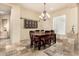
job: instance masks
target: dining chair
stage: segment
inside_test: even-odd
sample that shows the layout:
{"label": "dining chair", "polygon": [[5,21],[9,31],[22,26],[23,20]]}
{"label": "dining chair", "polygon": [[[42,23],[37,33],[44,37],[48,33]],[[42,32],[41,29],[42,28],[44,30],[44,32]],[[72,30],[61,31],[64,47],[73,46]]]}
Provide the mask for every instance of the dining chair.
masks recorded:
{"label": "dining chair", "polygon": [[56,34],[53,29],[52,31],[51,29],[51,41],[54,43],[56,43]]}
{"label": "dining chair", "polygon": [[35,35],[33,36],[34,42],[33,40],[34,44],[34,48],[39,47],[39,37]]}
{"label": "dining chair", "polygon": [[36,36],[32,34],[36,33],[34,31],[30,31],[30,36],[31,42],[30,46],[33,47],[34,46],[36,48],[39,42],[38,40],[40,39]]}
{"label": "dining chair", "polygon": [[41,30],[41,32],[44,32],[44,30]]}
{"label": "dining chair", "polygon": [[35,32],[40,32],[40,30],[35,30]]}
{"label": "dining chair", "polygon": [[29,31],[29,33],[31,41],[30,47],[33,47],[33,43],[34,39],[33,38],[34,31]]}
{"label": "dining chair", "polygon": [[54,30],[51,30],[51,32],[54,32]]}
{"label": "dining chair", "polygon": [[[31,47],[37,48],[38,46],[38,48],[42,46],[43,45],[43,41],[39,39],[39,37],[35,35],[32,35],[36,32],[33,31],[28,32],[30,33],[30,37],[31,41],[30,47],[33,48]],[[39,42],[39,40],[40,40],[40,41]],[[39,43],[40,43],[40,44],[39,45]]]}
{"label": "dining chair", "polygon": [[46,32],[45,30],[45,36],[46,34],[45,39],[45,43],[49,45],[51,45],[51,32],[47,30]]}

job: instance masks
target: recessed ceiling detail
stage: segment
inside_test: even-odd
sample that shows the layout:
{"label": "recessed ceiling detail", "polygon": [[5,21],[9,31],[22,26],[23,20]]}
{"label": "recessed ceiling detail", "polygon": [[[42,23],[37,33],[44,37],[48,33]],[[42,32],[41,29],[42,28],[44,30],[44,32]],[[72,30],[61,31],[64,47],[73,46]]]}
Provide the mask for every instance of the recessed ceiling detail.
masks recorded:
{"label": "recessed ceiling detail", "polygon": [[[43,3],[20,3],[18,4],[28,9],[41,13],[42,12],[44,7]],[[76,3],[46,3],[46,8],[47,12],[55,11],[56,10],[70,5],[74,4]]]}

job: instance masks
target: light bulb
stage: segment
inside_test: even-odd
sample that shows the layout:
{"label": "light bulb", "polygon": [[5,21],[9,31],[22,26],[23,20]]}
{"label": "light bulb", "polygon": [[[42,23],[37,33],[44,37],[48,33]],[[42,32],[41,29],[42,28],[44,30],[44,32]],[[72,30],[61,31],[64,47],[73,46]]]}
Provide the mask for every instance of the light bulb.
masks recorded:
{"label": "light bulb", "polygon": [[49,19],[50,17],[50,16],[47,12],[46,14]]}
{"label": "light bulb", "polygon": [[41,16],[44,17],[44,13],[42,13]]}
{"label": "light bulb", "polygon": [[42,16],[39,16],[40,19],[42,19]]}

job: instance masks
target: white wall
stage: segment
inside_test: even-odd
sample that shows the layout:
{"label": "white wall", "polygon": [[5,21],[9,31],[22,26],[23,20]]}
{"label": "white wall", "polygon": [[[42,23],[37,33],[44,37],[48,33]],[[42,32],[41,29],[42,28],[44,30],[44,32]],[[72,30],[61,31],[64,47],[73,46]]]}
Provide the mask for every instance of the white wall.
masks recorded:
{"label": "white wall", "polygon": [[[0,29],[1,29],[2,23],[1,16],[0,19]],[[2,30],[0,30],[0,31],[1,31]]]}
{"label": "white wall", "polygon": [[21,40],[24,39],[30,39],[29,32],[31,30],[33,30],[40,29],[39,20],[39,14],[25,8],[21,7],[21,17],[28,19],[30,19],[38,21],[38,28],[29,29],[25,29],[24,26],[24,19],[21,19]]}
{"label": "white wall", "polygon": [[[77,20],[78,16],[77,12],[78,14],[77,7],[72,7],[74,8],[68,8],[56,11],[57,12],[52,12],[50,13],[52,18],[50,19],[53,20],[53,17],[64,15],[66,15],[66,33],[70,33],[72,29],[73,23],[75,26],[75,32],[77,32],[77,25],[78,27],[77,22],[78,18]],[[52,21],[50,24],[53,26]]]}
{"label": "white wall", "polygon": [[20,38],[21,32],[20,19],[20,6],[14,5],[10,5],[12,4],[8,5],[11,6],[11,12],[10,25],[10,37],[13,44],[16,43],[18,43],[20,41],[21,37]]}
{"label": "white wall", "polygon": [[45,21],[41,20],[42,28],[40,29],[47,30],[51,30],[52,28],[51,27],[51,23],[50,25],[51,21],[52,20],[48,19]]}

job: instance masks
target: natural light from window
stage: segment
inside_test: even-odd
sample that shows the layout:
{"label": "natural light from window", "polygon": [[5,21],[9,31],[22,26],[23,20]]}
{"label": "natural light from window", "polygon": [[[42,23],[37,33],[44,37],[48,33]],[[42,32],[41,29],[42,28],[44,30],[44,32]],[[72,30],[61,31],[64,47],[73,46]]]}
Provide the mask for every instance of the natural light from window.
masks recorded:
{"label": "natural light from window", "polygon": [[55,30],[56,34],[65,35],[66,33],[66,16],[64,15],[60,16],[53,17],[53,30]]}

